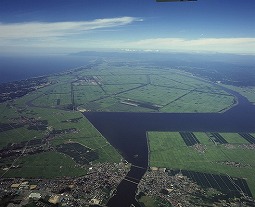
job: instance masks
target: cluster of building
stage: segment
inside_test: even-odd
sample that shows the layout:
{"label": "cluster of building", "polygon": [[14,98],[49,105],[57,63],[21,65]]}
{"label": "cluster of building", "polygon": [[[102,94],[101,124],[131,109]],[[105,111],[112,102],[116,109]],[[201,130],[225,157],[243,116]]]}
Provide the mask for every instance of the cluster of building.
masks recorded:
{"label": "cluster of building", "polygon": [[112,195],[118,185],[124,178],[130,169],[130,165],[120,162],[122,163],[116,163],[112,164],[108,163],[99,163],[90,168],[86,176],[78,178],[74,182],[74,187],[72,191],[72,195],[76,198],[79,198],[83,194],[84,199],[93,203],[99,204],[106,203]]}
{"label": "cluster of building", "polygon": [[21,97],[32,91],[36,90],[36,89],[44,87],[49,85],[52,83],[48,82],[48,81],[46,77],[36,77],[38,78],[33,78],[25,80],[17,81],[8,83],[4,83],[0,84],[0,103],[5,101],[14,99],[15,98]]}
{"label": "cluster of building", "polygon": [[206,206],[204,205],[213,206],[253,206],[255,203],[252,198],[230,198],[225,200],[220,192],[215,189],[205,189],[200,186],[185,176],[180,172],[174,175],[173,175],[165,168],[159,168],[153,167],[146,172],[144,176],[141,180],[138,186],[138,194],[142,193],[150,197],[155,198],[161,199],[169,202],[173,206],[191,207],[192,206]]}
{"label": "cluster of building", "polygon": [[201,153],[205,153],[207,149],[206,145],[200,144],[196,144],[192,146],[197,152]]}
{"label": "cluster of building", "polygon": [[245,149],[249,149],[254,150],[255,148],[255,144],[243,144],[239,146],[240,148]]}
{"label": "cluster of building", "polygon": [[218,161],[220,162],[216,162],[220,164],[229,166],[239,168],[251,168],[253,167],[249,164],[243,163],[232,161]]}
{"label": "cluster of building", "polygon": [[165,168],[158,169],[156,168],[152,168],[152,170],[147,171],[138,186],[138,192],[143,192],[145,195],[153,197],[159,197],[164,200],[166,200],[172,204],[174,206],[191,206],[190,200],[192,196],[191,194],[194,192],[202,193],[201,191],[202,189],[196,184],[190,181],[187,177],[182,175],[183,174],[177,174],[174,176],[170,176],[166,170]]}
{"label": "cluster of building", "polygon": [[79,78],[74,81],[76,82],[73,82],[73,85],[78,85],[76,86],[81,85],[94,85],[101,84],[99,78],[96,76],[84,76],[80,77],[77,77]]}
{"label": "cluster of building", "polygon": [[124,178],[130,169],[130,164],[122,163],[98,163],[91,166],[85,176],[73,179],[74,178],[56,179],[32,179],[10,178],[4,178],[0,179],[0,200],[4,200],[14,207],[22,206],[32,202],[38,206],[47,207],[53,204],[59,204],[62,206],[88,206],[93,204],[102,205],[106,204],[112,195],[118,185]]}
{"label": "cluster of building", "polygon": [[225,144],[224,146],[228,149],[237,149],[237,148],[241,149],[245,149],[254,150],[255,148],[255,144]]}

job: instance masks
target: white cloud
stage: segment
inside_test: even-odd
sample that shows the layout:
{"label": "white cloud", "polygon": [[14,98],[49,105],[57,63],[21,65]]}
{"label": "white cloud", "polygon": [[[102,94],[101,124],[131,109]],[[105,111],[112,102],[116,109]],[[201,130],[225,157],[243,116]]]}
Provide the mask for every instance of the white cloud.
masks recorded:
{"label": "white cloud", "polygon": [[137,41],[129,42],[126,46],[127,48],[146,49],[172,50],[179,51],[204,51],[223,52],[246,53],[251,53],[255,54],[255,38],[205,38],[193,39],[173,38],[154,38],[150,39],[146,39]]}
{"label": "white cloud", "polygon": [[118,17],[120,18],[115,18],[97,19],[89,21],[69,22],[36,22],[18,23],[6,24],[0,23],[0,39],[2,40],[26,39],[31,38],[39,38],[58,37],[69,36],[75,34],[81,34],[87,31],[105,28],[109,28],[121,26],[129,24],[136,21],[141,21],[143,20],[138,18],[132,17]]}
{"label": "white cloud", "polygon": [[134,46],[146,48],[151,48],[149,47],[155,48],[155,47],[168,49],[174,46],[186,47],[197,46],[210,46],[231,45],[253,44],[255,43],[255,38],[205,38],[193,39],[173,38],[153,38],[151,39],[146,39],[133,42],[131,44],[135,45]]}
{"label": "white cloud", "polygon": [[195,39],[173,38],[152,38],[150,39],[146,39],[134,41],[127,41],[121,40],[107,41],[103,40],[91,41],[90,43],[86,42],[86,44],[79,44],[83,48],[103,48],[122,49],[128,51],[167,51],[190,52],[211,52],[234,53],[240,53],[245,54],[243,53],[255,54],[255,38],[201,38]]}
{"label": "white cloud", "polygon": [[111,40],[105,40],[103,39],[99,40],[95,40],[74,42],[70,42],[69,46],[75,46],[82,49],[100,48],[119,49],[123,49],[127,51],[162,51],[167,51],[194,52],[192,51],[201,52],[212,52],[235,53],[246,53],[255,54],[255,38],[201,38],[195,39],[173,38],[153,38],[149,39],[146,39],[134,41],[125,40],[121,39]]}
{"label": "white cloud", "polygon": [[[18,23],[6,24],[0,23],[0,46],[8,50],[15,51],[15,47],[21,51],[23,46],[23,48],[50,48],[70,48],[79,50],[107,48],[108,49],[122,49],[150,51],[164,50],[173,51],[182,51],[215,52],[246,53],[255,54],[255,38],[205,38],[203,35],[196,39],[180,38],[158,38],[138,39],[140,34],[133,34],[132,39],[136,39],[138,40],[131,41],[130,38],[123,33],[114,33],[114,36],[105,37],[105,30],[114,31],[118,27],[127,25],[139,21],[144,21],[140,18],[130,17],[119,17],[117,18],[96,19],[89,21],[67,22],[36,22]],[[96,30],[101,34],[94,38],[93,34],[89,34],[88,31]],[[82,35],[86,33],[89,35]],[[125,38],[120,38],[124,36]]]}

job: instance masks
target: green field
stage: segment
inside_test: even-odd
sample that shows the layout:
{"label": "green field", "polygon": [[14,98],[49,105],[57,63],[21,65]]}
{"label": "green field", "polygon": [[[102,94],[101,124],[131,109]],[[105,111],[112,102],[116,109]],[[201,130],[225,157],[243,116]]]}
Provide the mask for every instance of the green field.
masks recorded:
{"label": "green field", "polygon": [[71,158],[62,154],[55,152],[46,152],[38,154],[20,158],[15,164],[17,165],[21,165],[22,167],[21,168],[13,169],[9,170],[5,175],[7,177],[12,177],[33,178],[60,178],[64,176],[72,177],[81,176],[86,174],[87,170],[85,167],[85,169],[78,166],[77,165]]}
{"label": "green field", "polygon": [[[226,175],[246,179],[252,193],[255,197],[255,180],[254,176],[255,162],[254,158],[255,154],[254,148],[244,139],[237,134],[233,133],[220,133],[224,139],[228,141],[229,144],[215,144],[206,133],[200,132],[195,132],[194,134],[200,142],[200,145],[203,150],[198,150],[193,146],[187,146],[178,132],[148,132],[147,136],[149,145],[150,153],[149,151],[150,166],[165,167],[171,169],[178,169],[189,170],[199,172],[203,172]],[[238,163],[238,167],[226,164],[227,162]],[[249,148],[244,146],[251,146]]]}
{"label": "green field", "polygon": [[246,86],[240,87],[229,85],[221,84],[225,87],[233,90],[239,93],[245,97],[253,104],[255,104],[255,88],[254,86],[250,86],[244,87]]}
{"label": "green field", "polygon": [[158,198],[155,198],[147,196],[140,196],[142,197],[138,199],[140,200],[138,200],[141,206],[142,207],[158,207],[162,206],[167,207],[171,207],[172,205],[168,202],[164,201],[164,200],[157,197]]}
{"label": "green field", "polygon": [[[53,150],[55,146],[69,142],[77,142],[95,151],[98,155],[98,159],[92,162],[120,162],[121,156],[99,132],[94,127],[80,112],[59,110],[59,109],[31,107],[17,107],[23,105],[14,103],[13,102],[13,107],[7,107],[5,103],[0,105],[2,111],[1,118],[1,123],[5,123],[22,122],[26,119],[33,120],[47,120],[47,129],[41,130],[29,129],[29,122],[18,128],[0,132],[0,147],[2,148],[14,143],[18,144],[23,141],[28,142],[26,141],[37,139],[46,139],[54,130],[57,131],[66,130],[74,128],[77,129],[72,133],[64,133],[53,135],[48,139],[50,147],[53,148],[39,154],[20,156],[15,163],[13,158],[8,159],[8,158],[3,159],[0,165],[0,173],[6,177],[14,177],[18,176],[25,177],[41,177],[48,178],[66,176],[78,176],[86,174],[88,166],[84,168],[82,166],[78,166],[69,156],[59,153]],[[11,168],[6,174],[3,169],[12,164],[15,166],[19,165],[19,168]],[[10,114],[10,119],[6,118],[8,114]],[[19,99],[17,101],[22,102]]]}
{"label": "green field", "polygon": [[[41,88],[22,98],[24,104],[28,103],[31,105],[39,107],[47,107],[63,109],[82,109],[91,111],[128,112],[176,112],[180,113],[185,112],[196,112],[200,113],[211,112],[221,112],[232,107],[235,101],[233,96],[215,85],[178,70],[170,68],[160,68],[136,63],[114,62],[101,62],[89,70],[74,70],[69,73],[56,76],[51,76],[47,79],[52,83],[46,87]],[[130,106],[120,103],[128,99],[143,103],[161,106],[158,110],[149,107],[141,106]]]}
{"label": "green field", "polygon": [[[47,145],[43,144],[44,150],[43,154],[27,155],[22,155],[14,164],[12,159],[5,159],[0,165],[1,173],[4,173],[3,169],[9,167],[13,164],[20,165],[18,169],[11,168],[4,176],[8,177],[20,174],[25,177],[39,175],[40,169],[38,162],[40,156],[46,156],[50,153],[56,153],[56,156],[52,156],[53,162],[58,163],[57,159],[66,159],[66,162],[61,162],[62,175],[71,175],[76,176],[86,172],[81,166],[76,166],[73,174],[68,174],[65,170],[70,163],[67,156],[54,151],[55,147],[64,143],[68,143],[77,142],[92,150],[98,155],[98,159],[92,162],[120,162],[121,156],[110,144],[79,111],[133,112],[210,112],[221,112],[231,107],[234,102],[234,97],[215,85],[182,71],[171,68],[163,68],[138,62],[107,61],[101,61],[94,65],[89,69],[85,67],[68,71],[60,74],[52,75],[47,77],[48,81],[47,85],[36,90],[22,97],[0,104],[0,122],[2,127],[9,128],[6,130],[1,128],[0,135],[0,148],[8,147],[22,143],[28,143],[34,140],[46,140]],[[41,175],[46,177],[57,176],[53,173],[45,174]],[[36,169],[34,174],[28,173],[30,167]],[[45,123],[41,129],[35,123]],[[126,104],[130,100],[138,105]],[[13,128],[13,124],[21,125]],[[73,122],[69,120],[78,120]]]}

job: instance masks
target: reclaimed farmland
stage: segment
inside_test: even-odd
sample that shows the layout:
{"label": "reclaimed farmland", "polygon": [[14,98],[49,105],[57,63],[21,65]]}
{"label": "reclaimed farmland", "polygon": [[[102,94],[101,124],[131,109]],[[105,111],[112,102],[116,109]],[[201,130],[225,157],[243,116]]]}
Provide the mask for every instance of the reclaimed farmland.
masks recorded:
{"label": "reclaimed farmland", "polygon": [[247,133],[239,133],[241,136],[251,144],[255,144],[255,138],[251,135]]}
{"label": "reclaimed farmland", "polygon": [[180,132],[180,134],[187,146],[191,146],[197,144],[201,143],[199,141],[193,133],[189,132]]}
{"label": "reclaimed farmland", "polygon": [[218,133],[212,132],[214,133],[207,133],[211,140],[215,143],[216,142],[220,144],[227,144],[228,142]]}

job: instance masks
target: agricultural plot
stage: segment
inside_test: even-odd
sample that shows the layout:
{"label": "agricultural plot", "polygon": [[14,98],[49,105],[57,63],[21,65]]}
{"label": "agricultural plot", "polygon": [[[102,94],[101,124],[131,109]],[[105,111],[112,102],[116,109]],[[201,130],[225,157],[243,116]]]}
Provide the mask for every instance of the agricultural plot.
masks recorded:
{"label": "agricultural plot", "polygon": [[12,108],[10,104],[6,103],[7,104],[3,103],[1,104],[0,105],[0,111],[1,123],[9,123],[9,119],[11,119],[17,117],[16,112],[16,111],[13,107]]}
{"label": "agricultural plot", "polygon": [[[149,160],[150,166],[163,167],[176,170],[185,170],[191,172],[207,173],[208,174],[216,179],[216,175],[222,178],[218,178],[220,183],[225,181],[225,190],[227,185],[232,193],[234,187],[227,183],[226,184],[226,179],[234,182],[237,187],[249,194],[249,191],[244,189],[246,181],[252,195],[255,196],[255,181],[254,174],[255,162],[253,158],[255,157],[254,144],[251,144],[245,139],[237,133],[214,133],[194,132],[188,134],[176,132],[148,132],[147,135],[149,147]],[[200,143],[188,147],[184,140],[189,140],[188,136],[192,137],[192,139],[196,138]],[[189,176],[194,178],[194,174]],[[198,177],[202,177],[201,173]]]}
{"label": "agricultural plot", "polygon": [[[31,106],[56,108],[73,110],[73,109],[93,111],[130,112],[175,112],[179,113],[186,112],[221,112],[230,108],[235,102],[234,97],[215,85],[211,84],[186,73],[173,69],[168,69],[154,67],[137,63],[113,62],[104,62],[93,65],[90,69],[86,68],[72,71],[65,73],[48,77],[49,85],[43,88],[38,89],[27,96],[22,97],[17,103]],[[138,102],[139,104],[124,106],[122,102],[129,99]]]}
{"label": "agricultural plot", "polygon": [[105,95],[105,93],[100,86],[97,85],[93,86],[82,86],[78,85],[80,86],[75,86],[73,87],[74,99],[75,104],[80,105],[84,104],[82,103],[87,103],[93,101],[103,98]]}
{"label": "agricultural plot", "polygon": [[[72,158],[63,154],[56,152],[42,152],[44,153],[36,154],[20,158],[15,164],[18,167],[10,169],[4,176],[7,177],[11,177],[34,178],[53,178],[66,176],[71,177],[81,176],[86,174],[87,170],[78,166],[76,162],[72,160]],[[0,170],[1,174],[4,172]]]}
{"label": "agricultural plot", "polygon": [[139,87],[143,84],[109,84],[105,84],[103,85],[102,86],[102,87],[107,94],[112,94],[110,95],[114,94],[117,95],[115,94],[123,93],[123,92],[138,88]]}
{"label": "agricultural plot", "polygon": [[161,109],[162,112],[195,112],[199,113],[212,112],[220,112],[230,108],[234,103],[234,97],[227,95],[228,96],[224,95],[215,94],[200,92],[193,91],[193,92],[188,93],[183,96],[180,97],[174,101],[170,103]]}
{"label": "agricultural plot", "polygon": [[39,97],[34,101],[33,102],[34,105],[44,107],[54,107],[62,105],[63,106],[71,104],[71,95],[66,93],[67,94],[63,94],[57,93],[59,94],[55,94],[49,93],[51,94],[44,94]]}
{"label": "agricultural plot", "polygon": [[80,164],[82,165],[89,164],[89,162],[93,161],[99,158],[96,152],[78,143],[65,143],[67,144],[63,144],[56,146],[56,150],[59,152],[69,155],[75,162]]}
{"label": "agricultural plot", "polygon": [[[160,68],[136,62],[120,62],[105,62],[94,64],[89,67],[80,68],[56,75],[49,76],[47,85],[36,90],[20,98],[4,104],[0,104],[0,113],[1,134],[0,145],[1,149],[11,146],[20,146],[27,145],[32,154],[25,154],[21,158],[23,163],[28,163],[25,161],[38,156],[42,153],[51,153],[50,149],[55,149],[68,143],[78,143],[91,150],[97,154],[97,158],[92,162],[118,162],[121,158],[120,154],[116,151],[88,121],[78,110],[117,112],[219,112],[228,108],[234,103],[234,97],[211,84],[175,69],[164,68]],[[31,150],[30,141],[42,139],[41,144],[35,144],[35,154]],[[196,143],[202,143],[201,139],[204,135],[193,134],[197,137]],[[180,134],[178,133],[177,137],[181,138],[182,147],[187,147]],[[12,160],[6,160],[2,166],[10,164]],[[196,158],[196,155],[192,150],[190,158]],[[207,135],[207,142],[214,146],[212,142]],[[18,170],[27,169],[25,164]],[[72,158],[67,152],[64,157]],[[240,136],[238,142],[243,139],[247,144],[247,141]],[[7,173],[11,173],[16,169],[10,169]],[[175,154],[180,154],[176,150]]]}
{"label": "agricultural plot", "polygon": [[[51,85],[51,86],[41,89],[35,92],[38,95],[33,99],[31,99],[33,105],[43,107],[48,107],[65,106],[71,104],[71,84],[68,82],[63,82],[65,83]],[[31,100],[27,100],[28,103]]]}
{"label": "agricultural plot", "polygon": [[249,142],[247,141],[241,136],[237,133],[222,133],[224,134],[218,133],[222,136],[224,136],[224,138],[228,143],[233,144],[249,144]]}
{"label": "agricultural plot", "polygon": [[229,143],[218,133],[214,133],[216,132],[212,133],[207,133],[207,134],[214,143],[225,144]]}
{"label": "agricultural plot", "polygon": [[[95,102],[91,103],[91,105],[88,104],[86,105],[91,107],[88,108],[95,106],[94,107],[98,106],[101,108],[97,111],[114,112],[114,111],[121,112],[151,112],[152,110],[151,108],[131,105],[129,104],[125,104],[125,99],[118,97],[107,97],[109,98],[102,99]],[[151,106],[151,103],[147,103],[150,104]],[[93,104],[95,105],[92,106],[92,104]]]}
{"label": "agricultural plot", "polygon": [[107,97],[93,102],[92,103],[88,103],[83,105],[85,108],[89,108],[91,109],[95,108],[96,110],[96,108],[101,109],[98,111],[110,111],[118,105],[120,104],[120,100],[116,99],[118,98],[111,97]]}
{"label": "agricultural plot", "polygon": [[107,85],[120,84],[120,85],[127,84],[146,84],[147,82],[147,77],[146,75],[142,75],[135,73],[137,74],[121,74],[123,75],[119,74],[118,75],[116,74],[110,75],[100,76],[101,81],[103,85]]}
{"label": "agricultural plot", "polygon": [[[16,109],[16,117],[12,119],[12,123],[22,123],[21,127],[12,129],[12,128],[0,132],[0,156],[2,157],[0,165],[0,173],[6,177],[16,176],[31,177],[42,177],[71,176],[78,176],[86,174],[86,167],[81,169],[80,165],[87,165],[90,161],[97,162],[120,162],[121,156],[99,132],[94,127],[80,112],[66,111],[55,109],[47,109],[35,107],[28,107],[21,110]],[[83,150],[79,150],[72,153],[72,150],[67,150],[70,143],[76,143],[77,146],[82,146]],[[50,165],[42,170],[43,166],[48,160]],[[37,124],[46,124],[46,127],[41,127]],[[1,119],[6,118],[4,113]],[[45,162],[39,160],[45,158]],[[2,169],[8,168],[7,172]],[[49,161],[50,158],[54,161],[50,161]],[[10,110],[8,108],[4,110]]]}
{"label": "agricultural plot", "polygon": [[167,74],[165,75],[150,75],[151,84],[156,86],[160,86],[164,87],[180,89],[187,90],[192,90],[196,88],[192,85],[187,84],[184,78],[182,81],[181,76],[178,76],[174,74],[171,75]]}
{"label": "agricultural plot", "polygon": [[157,198],[152,197],[148,196],[141,196],[138,200],[141,206],[144,207],[157,207],[159,206],[170,207],[172,206],[169,202],[165,201],[164,200],[157,197]]}
{"label": "agricultural plot", "polygon": [[55,87],[52,89],[51,93],[54,94],[70,94],[71,92],[71,83],[67,82],[63,83],[65,84],[59,84]]}
{"label": "agricultural plot", "polygon": [[193,133],[189,132],[180,132],[180,134],[184,141],[187,146],[190,146],[201,143],[199,141]]}
{"label": "agricultural plot", "polygon": [[245,133],[240,133],[241,136],[251,144],[255,144],[255,139],[251,134]]}
{"label": "agricultural plot", "polygon": [[239,93],[245,97],[253,104],[255,104],[255,88],[254,86],[244,87],[240,87],[229,85],[222,84],[224,87],[229,88]]}
{"label": "agricultural plot", "polygon": [[149,85],[147,86],[145,86],[132,91],[131,91],[121,94],[121,98],[122,97],[126,99],[129,99],[146,102],[151,103],[162,106],[162,107],[173,101],[186,93],[186,91],[178,89],[174,89],[162,87],[155,86]]}
{"label": "agricultural plot", "polygon": [[208,173],[194,172],[192,171],[182,170],[183,175],[188,177],[192,180],[197,183],[201,186],[205,188],[213,188],[223,192],[227,194],[227,197],[236,197],[240,196],[240,192],[241,194],[243,193],[251,197],[252,197],[252,195],[246,181],[245,180],[240,178],[236,178],[234,179],[228,176],[212,174]]}
{"label": "agricultural plot", "polygon": [[7,146],[7,145],[11,145],[13,143],[17,143],[25,141],[27,141],[31,140],[35,138],[41,138],[44,136],[42,132],[43,131],[31,130],[30,130],[25,127],[20,127],[22,128],[7,130],[9,131],[4,131],[0,132],[0,138],[1,136],[0,142],[0,146],[1,148]]}

